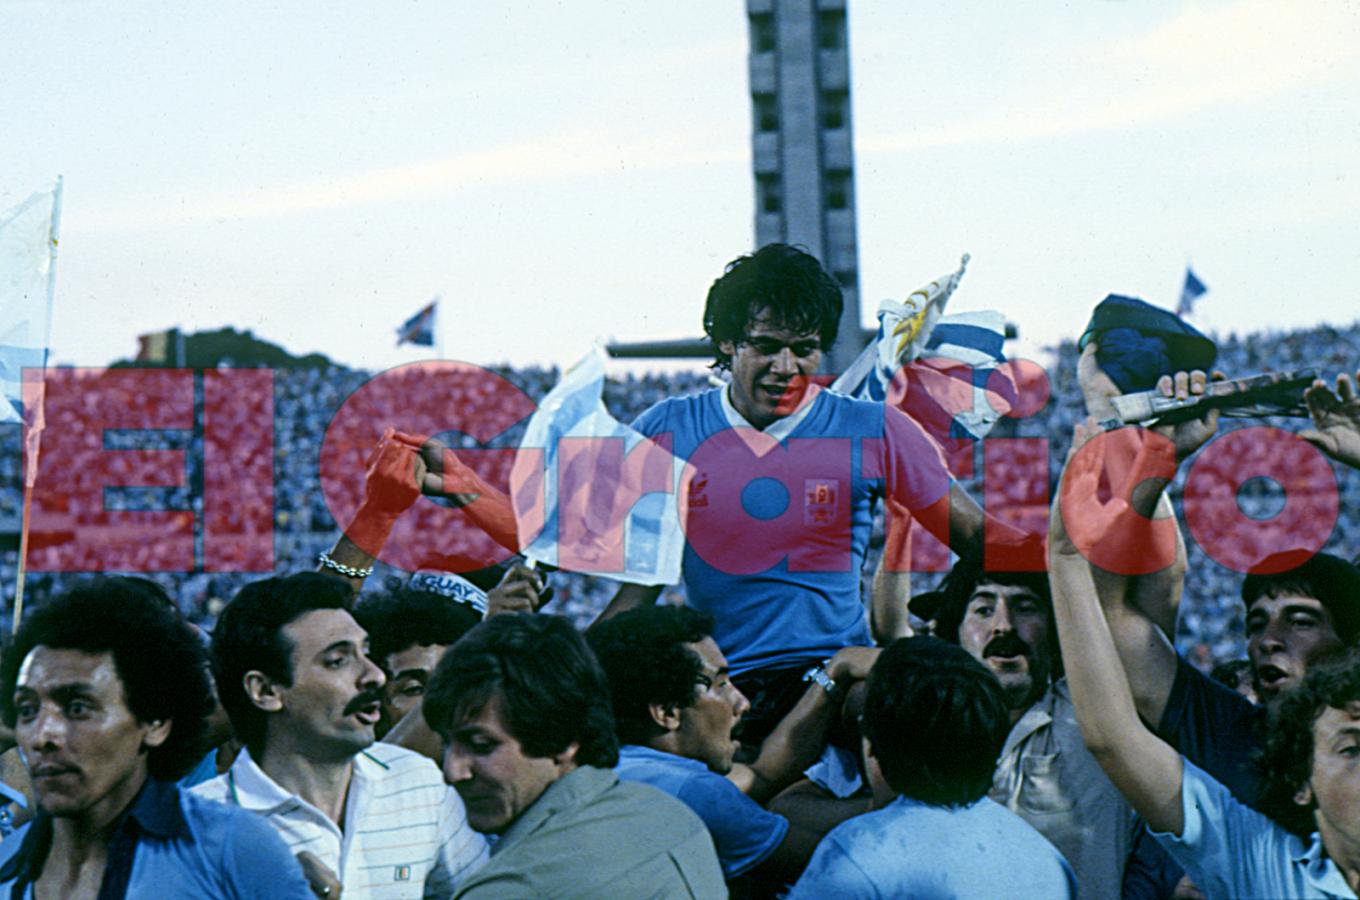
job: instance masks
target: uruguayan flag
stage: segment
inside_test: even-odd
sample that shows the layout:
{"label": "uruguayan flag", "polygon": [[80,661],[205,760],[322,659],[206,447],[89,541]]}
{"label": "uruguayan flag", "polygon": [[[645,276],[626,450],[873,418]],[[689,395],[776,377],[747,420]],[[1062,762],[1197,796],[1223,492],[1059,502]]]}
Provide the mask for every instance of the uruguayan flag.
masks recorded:
{"label": "uruguayan flag", "polygon": [[[60,191],[60,183],[55,188],[34,194],[16,207],[0,214],[0,393],[0,422],[18,422],[22,420],[23,368],[41,370],[45,365],[48,351]],[[29,411],[30,430],[41,429],[41,408]]]}
{"label": "uruguayan flag", "polygon": [[1010,380],[1004,368],[999,379],[993,375],[1004,361],[1005,319],[995,310],[945,315],[944,310],[965,273],[970,257],[965,254],[957,271],[931,282],[911,294],[905,301],[884,300],[880,305],[878,336],[831,386],[835,390],[864,398],[892,402],[921,423],[936,437],[981,438],[1010,407],[1004,388]]}
{"label": "uruguayan flag", "polygon": [[674,584],[679,580],[684,538],[675,488],[685,468],[663,444],[653,442],[611,417],[602,401],[605,355],[603,348],[599,346],[566,373],[531,417],[511,474],[511,496],[524,557],[568,570],[649,585]]}

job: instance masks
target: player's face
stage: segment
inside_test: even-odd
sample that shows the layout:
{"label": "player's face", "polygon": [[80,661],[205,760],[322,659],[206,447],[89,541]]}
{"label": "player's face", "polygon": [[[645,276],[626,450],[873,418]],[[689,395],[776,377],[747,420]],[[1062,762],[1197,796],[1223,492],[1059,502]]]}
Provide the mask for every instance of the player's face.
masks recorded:
{"label": "player's face", "polygon": [[732,358],[731,370],[732,378],[730,397],[734,407],[754,426],[761,429],[796,410],[822,358],[819,335],[796,332],[774,320],[768,309],[759,311],[748,324],[745,336],[737,342],[723,341],[719,347]]}
{"label": "player's face", "polygon": [[1336,844],[1353,846],[1360,841],[1360,700],[1352,700],[1345,709],[1326,707],[1314,723],[1314,752],[1311,776],[1307,785],[1296,799],[1306,803],[1310,799],[1316,802],[1315,818],[1324,840],[1330,848]]}
{"label": "player's face", "polygon": [[982,582],[974,589],[958,631],[959,644],[993,672],[1001,683],[1012,711],[1027,708],[1046,689],[1051,663],[1049,656],[1049,620],[1047,604],[1026,586]]}
{"label": "player's face", "polygon": [[26,758],[36,798],[45,811],[54,816],[110,821],[135,797],[147,777],[146,752],[169,737],[171,722],[140,723],[129,710],[112,655],[38,646],[26,656],[19,673],[14,696],[17,742]]}
{"label": "player's face", "polygon": [[419,706],[427,683],[447,645],[437,644],[424,645],[414,644],[404,649],[388,655],[385,661],[387,670],[393,673],[386,686],[383,708],[389,727],[393,726],[409,712]]}
{"label": "player's face", "polygon": [[1247,613],[1246,624],[1249,657],[1252,664],[1258,696],[1268,705],[1302,680],[1310,664],[1343,646],[1328,611],[1317,599],[1288,594],[1277,598],[1261,597],[1252,604]]}
{"label": "player's face", "polygon": [[446,742],[443,766],[444,780],[455,788],[463,801],[470,826],[479,832],[500,834],[537,800],[552,783],[575,768],[574,757],[578,745],[572,744],[558,757],[534,757],[527,755],[519,741],[510,732],[502,716],[500,699],[497,694],[472,718],[452,723]]}
{"label": "player's face", "polygon": [[339,609],[312,610],[285,626],[282,632],[292,644],[293,684],[277,687],[282,700],[282,715],[275,727],[292,731],[294,746],[305,747],[314,758],[345,759],[373,744],[379,720],[385,677],[381,669],[367,657],[367,635],[347,611]]}
{"label": "player's face", "polygon": [[737,743],[734,731],[751,704],[731,681],[726,660],[713,639],[707,636],[701,642],[685,645],[698,655],[703,665],[703,674],[694,703],[680,711],[680,727],[677,735],[680,755],[703,762],[715,773],[725,774],[731,771]]}

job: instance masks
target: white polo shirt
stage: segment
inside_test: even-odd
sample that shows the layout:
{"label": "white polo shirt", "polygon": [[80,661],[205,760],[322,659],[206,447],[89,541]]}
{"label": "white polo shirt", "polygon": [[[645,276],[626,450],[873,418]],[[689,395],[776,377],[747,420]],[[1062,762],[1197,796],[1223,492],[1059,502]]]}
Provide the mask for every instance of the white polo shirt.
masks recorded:
{"label": "white polo shirt", "polygon": [[488,860],[487,841],[469,826],[460,797],[444,783],[438,768],[427,758],[395,745],[379,743],[356,755],[344,812],[343,831],[315,806],[277,785],[253,760],[247,750],[241,752],[227,773],[193,788],[192,793],[208,799],[234,804],[267,818],[293,854],[309,851],[340,877],[345,900],[434,897],[449,897],[464,879]]}

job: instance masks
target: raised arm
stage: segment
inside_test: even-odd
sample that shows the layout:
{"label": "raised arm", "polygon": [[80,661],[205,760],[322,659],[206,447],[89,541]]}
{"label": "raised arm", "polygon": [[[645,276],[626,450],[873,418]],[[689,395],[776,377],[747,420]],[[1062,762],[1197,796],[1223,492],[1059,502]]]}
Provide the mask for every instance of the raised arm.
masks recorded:
{"label": "raised arm", "polygon": [[[1217,432],[1217,411],[1198,420],[1152,429],[1130,427],[1108,432],[1101,438],[1104,449],[1104,479],[1116,496],[1127,500],[1132,513],[1121,535],[1095,547],[1082,547],[1096,566],[1092,576],[1140,715],[1153,725],[1160,722],[1173,687],[1178,663],[1172,640],[1186,571],[1185,547],[1166,491],[1179,465]],[[1100,421],[1116,418],[1111,398],[1121,392],[1097,362],[1095,342],[1085,348],[1078,364],[1078,378],[1089,415]],[[1201,371],[1164,376],[1156,387],[1166,396],[1185,397],[1204,393],[1210,379]]]}
{"label": "raised arm", "polygon": [[388,428],[368,459],[365,477],[364,497],[350,524],[331,550],[321,556],[318,570],[345,578],[356,593],[360,590],[376,559],[386,542],[397,519],[421,495],[419,486],[426,473],[425,466],[416,452],[395,438],[393,430]]}
{"label": "raised arm", "polygon": [[1090,426],[1079,425],[1050,518],[1048,557],[1054,609],[1066,677],[1085,744],[1113,782],[1152,829],[1180,834],[1184,826],[1181,793],[1183,761],[1173,748],[1150,732],[1139,717],[1120,656],[1100,605],[1092,567],[1068,532],[1110,533],[1128,524],[1129,511],[1118,504],[1102,504],[1096,494],[1103,466],[1100,441],[1082,447],[1098,430],[1092,421]]}

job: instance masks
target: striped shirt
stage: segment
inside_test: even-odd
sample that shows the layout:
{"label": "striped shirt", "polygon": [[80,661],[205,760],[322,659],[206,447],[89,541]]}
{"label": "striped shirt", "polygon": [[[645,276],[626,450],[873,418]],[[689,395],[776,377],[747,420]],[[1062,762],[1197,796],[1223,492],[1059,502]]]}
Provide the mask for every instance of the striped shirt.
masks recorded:
{"label": "striped shirt", "polygon": [[227,773],[193,788],[193,793],[208,799],[233,803],[267,818],[293,853],[310,852],[339,877],[346,900],[450,896],[462,881],[489,859],[485,839],[469,827],[460,797],[443,782],[439,769],[423,756],[391,744],[379,743],[356,755],[344,811],[344,831],[313,805],[280,787],[253,760],[247,750],[241,752]]}

